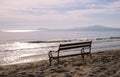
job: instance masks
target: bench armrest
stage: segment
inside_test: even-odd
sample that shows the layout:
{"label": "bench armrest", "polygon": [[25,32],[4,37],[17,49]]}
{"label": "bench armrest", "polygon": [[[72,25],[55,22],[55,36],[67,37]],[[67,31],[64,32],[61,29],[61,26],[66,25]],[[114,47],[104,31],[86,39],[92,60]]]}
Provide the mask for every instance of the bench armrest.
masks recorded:
{"label": "bench armrest", "polygon": [[51,52],[59,52],[57,51],[48,51]]}
{"label": "bench armrest", "polygon": [[49,51],[48,55],[49,57],[53,57],[53,53],[57,53],[59,51]]}

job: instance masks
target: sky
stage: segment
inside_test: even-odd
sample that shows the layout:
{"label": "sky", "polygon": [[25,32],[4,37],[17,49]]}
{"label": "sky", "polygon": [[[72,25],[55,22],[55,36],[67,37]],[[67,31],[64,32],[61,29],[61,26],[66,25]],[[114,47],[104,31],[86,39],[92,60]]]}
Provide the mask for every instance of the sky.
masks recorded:
{"label": "sky", "polygon": [[30,29],[49,28],[54,28],[52,29],[58,28],[56,29],[62,28],[81,27],[85,27],[93,25],[101,25],[105,26],[110,27],[120,28],[120,0],[0,0],[0,30],[13,29]]}

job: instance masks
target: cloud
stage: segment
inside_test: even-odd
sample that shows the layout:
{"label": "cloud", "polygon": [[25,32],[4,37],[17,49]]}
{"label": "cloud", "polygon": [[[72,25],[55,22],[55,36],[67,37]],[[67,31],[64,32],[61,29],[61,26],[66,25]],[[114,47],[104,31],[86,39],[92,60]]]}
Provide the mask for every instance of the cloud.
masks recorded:
{"label": "cloud", "polygon": [[[70,4],[76,2],[73,0],[5,0],[1,3],[1,7],[2,5],[6,7],[4,8],[11,8],[16,9],[17,8],[21,9],[28,8],[36,7],[40,6],[42,8],[51,7],[60,5],[58,6],[62,6],[66,4]],[[7,5],[9,6],[6,6]]]}
{"label": "cloud", "polygon": [[[99,17],[99,15],[104,15],[107,23],[108,17],[106,16],[110,16],[110,17],[120,13],[120,0],[84,0],[1,0],[0,7],[0,25],[7,25],[11,26],[13,25],[22,26],[26,25],[27,26],[31,26],[29,25],[36,27],[38,26],[45,27],[45,26],[48,27],[51,25],[51,27],[55,27],[56,26],[60,27],[63,26],[68,25],[67,27],[69,26],[93,24],[93,23],[97,24],[102,22],[104,17],[102,18]],[[96,15],[97,16],[92,16],[92,15]],[[97,20],[97,23],[96,22]]]}
{"label": "cloud", "polygon": [[[28,10],[28,12],[33,11],[33,12],[37,10],[35,10],[36,7],[38,11],[39,9],[42,13],[45,9],[45,12],[47,10],[51,12],[50,10],[52,9],[53,10],[59,11],[58,10],[66,8],[66,10],[69,9],[76,9],[78,7],[79,9],[79,5],[82,6],[87,3],[92,1],[90,0],[83,0],[85,1],[81,0],[2,0],[2,3],[0,3],[0,8],[5,10],[9,10],[10,11],[11,10],[16,10],[18,12],[19,11],[20,12],[21,11],[26,13]],[[91,0],[93,1],[95,0]],[[16,11],[12,11],[14,12]]]}
{"label": "cloud", "polygon": [[104,6],[105,9],[110,11],[110,12],[114,14],[115,12],[115,14],[119,14],[120,12],[120,0],[114,2],[112,3],[107,4],[109,5]]}
{"label": "cloud", "polygon": [[104,7],[108,8],[120,8],[120,0],[117,0],[117,1],[110,3]]}

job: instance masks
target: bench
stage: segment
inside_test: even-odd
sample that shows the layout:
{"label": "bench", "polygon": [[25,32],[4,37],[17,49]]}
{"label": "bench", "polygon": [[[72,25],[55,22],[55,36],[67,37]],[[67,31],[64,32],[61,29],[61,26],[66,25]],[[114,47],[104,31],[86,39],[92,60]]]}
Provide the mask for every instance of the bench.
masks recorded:
{"label": "bench", "polygon": [[[64,44],[60,44],[58,50],[56,51],[49,51],[49,53],[48,53],[50,65],[52,64],[52,60],[54,59],[58,60],[57,61],[59,65],[59,58],[73,56],[82,55],[82,59],[84,62],[84,55],[86,55],[86,54],[90,56],[91,58],[91,47],[92,41],[84,41],[84,42],[70,43]],[[80,49],[80,52],[79,53],[75,53],[72,51],[74,53],[65,55],[60,55],[61,52],[63,51],[63,53],[66,49],[68,53],[69,51],[68,50],[74,49],[78,49],[76,48]],[[88,49],[88,52],[85,52],[86,49]],[[54,55],[55,54],[57,55]]]}

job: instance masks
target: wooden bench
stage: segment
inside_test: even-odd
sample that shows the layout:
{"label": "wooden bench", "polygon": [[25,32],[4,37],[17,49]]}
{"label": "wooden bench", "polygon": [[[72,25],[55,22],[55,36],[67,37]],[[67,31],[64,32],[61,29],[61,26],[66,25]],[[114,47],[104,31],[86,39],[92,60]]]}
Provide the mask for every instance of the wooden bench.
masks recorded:
{"label": "wooden bench", "polygon": [[[67,43],[67,44],[60,44],[59,47],[57,51],[49,51],[48,56],[49,56],[49,62],[50,62],[50,66],[52,64],[52,61],[53,59],[56,59],[59,65],[59,58],[62,58],[62,57],[68,57],[68,56],[77,56],[77,55],[82,55],[82,59],[84,61],[84,55],[86,55],[86,54],[89,55],[91,57],[91,44],[92,44],[92,41],[78,42],[78,43]],[[69,52],[68,50],[70,50],[70,49],[76,49],[79,48],[80,49],[80,52],[79,53],[75,53],[72,51],[73,53],[72,54],[67,54],[67,55],[60,55],[61,52],[63,53],[64,52],[64,50],[67,50],[67,52]],[[88,52],[85,52],[86,49],[88,49]],[[62,51],[63,51],[63,52]],[[56,55],[55,55],[56,54]]]}

